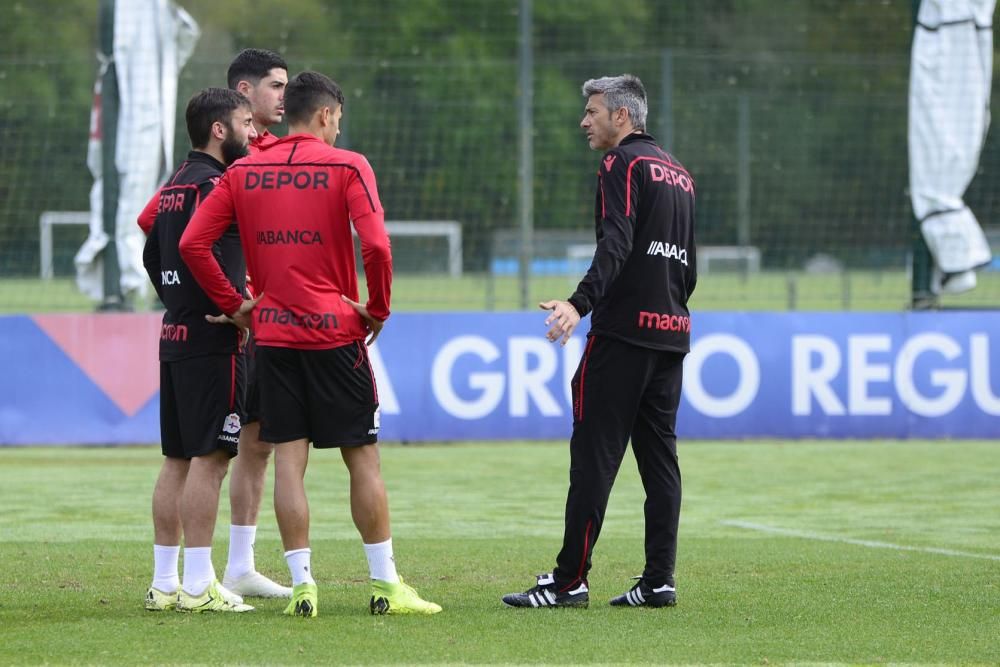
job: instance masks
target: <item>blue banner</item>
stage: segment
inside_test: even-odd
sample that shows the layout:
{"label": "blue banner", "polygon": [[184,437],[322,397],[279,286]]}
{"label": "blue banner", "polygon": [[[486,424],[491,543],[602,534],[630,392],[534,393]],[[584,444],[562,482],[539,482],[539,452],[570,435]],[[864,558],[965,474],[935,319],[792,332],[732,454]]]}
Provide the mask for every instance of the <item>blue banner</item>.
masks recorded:
{"label": "blue banner", "polygon": [[[869,438],[943,437],[990,438],[1000,434],[1000,313],[868,313],[696,313],[692,351],[686,360],[683,397],[678,420],[678,435],[689,438],[808,437]],[[571,425],[569,383],[582,353],[584,336],[577,336],[563,349],[544,340],[544,313],[478,314],[400,315],[379,341],[382,392],[389,388],[390,400],[383,400],[383,432],[388,439],[419,440],[568,437]]]}
{"label": "blue banner", "polygon": [[[694,342],[686,363],[678,430],[680,438],[950,438],[994,438],[1000,435],[1000,314],[992,312],[938,312],[930,313],[696,313],[693,319]],[[479,439],[532,439],[567,438],[572,427],[569,384],[582,353],[588,321],[565,348],[545,340],[544,313],[468,313],[393,315],[372,351],[382,409],[381,440],[410,442]],[[158,442],[157,345],[158,315],[139,315],[0,316],[0,357],[7,381],[0,388],[0,444],[49,444]]]}

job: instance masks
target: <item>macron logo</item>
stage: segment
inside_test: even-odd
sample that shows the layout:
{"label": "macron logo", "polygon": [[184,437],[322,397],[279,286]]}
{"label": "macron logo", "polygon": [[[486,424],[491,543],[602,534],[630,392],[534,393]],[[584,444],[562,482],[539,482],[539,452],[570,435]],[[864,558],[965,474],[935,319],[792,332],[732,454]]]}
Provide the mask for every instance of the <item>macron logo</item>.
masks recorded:
{"label": "macron logo", "polygon": [[666,313],[656,313],[643,311],[639,311],[638,316],[638,327],[666,331],[690,333],[691,327],[690,316],[685,316],[673,315]]}
{"label": "macron logo", "polygon": [[616,157],[615,155],[607,155],[604,159],[604,164],[606,171],[610,172],[615,161]]}

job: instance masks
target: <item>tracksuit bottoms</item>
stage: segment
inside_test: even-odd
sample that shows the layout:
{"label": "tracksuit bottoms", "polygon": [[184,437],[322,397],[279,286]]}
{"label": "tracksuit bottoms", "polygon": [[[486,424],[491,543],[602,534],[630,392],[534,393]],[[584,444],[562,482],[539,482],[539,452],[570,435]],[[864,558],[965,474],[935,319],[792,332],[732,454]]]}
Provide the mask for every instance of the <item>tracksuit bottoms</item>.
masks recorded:
{"label": "tracksuit bottoms", "polygon": [[677,456],[675,429],[677,410],[681,395],[683,353],[646,348],[598,335],[591,335],[571,384],[573,403],[573,431],[570,443],[570,484],[566,504],[564,538],[554,575],[559,591],[569,590],[588,579],[594,545],[599,537],[610,493],[630,438],[645,493],[645,567],[642,576],[648,586],[657,587],[673,582],[681,496],[681,478]]}

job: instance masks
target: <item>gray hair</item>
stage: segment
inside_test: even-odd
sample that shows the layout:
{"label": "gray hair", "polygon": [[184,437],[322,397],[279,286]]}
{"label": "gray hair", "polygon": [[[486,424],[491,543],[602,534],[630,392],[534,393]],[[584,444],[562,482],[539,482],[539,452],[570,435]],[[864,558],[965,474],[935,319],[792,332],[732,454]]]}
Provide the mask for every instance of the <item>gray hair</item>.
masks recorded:
{"label": "gray hair", "polygon": [[639,78],[630,74],[623,74],[618,76],[593,79],[587,80],[582,87],[583,96],[587,98],[596,94],[604,94],[606,105],[611,112],[623,107],[627,109],[634,128],[641,131],[645,131],[647,112],[647,97],[645,89]]}

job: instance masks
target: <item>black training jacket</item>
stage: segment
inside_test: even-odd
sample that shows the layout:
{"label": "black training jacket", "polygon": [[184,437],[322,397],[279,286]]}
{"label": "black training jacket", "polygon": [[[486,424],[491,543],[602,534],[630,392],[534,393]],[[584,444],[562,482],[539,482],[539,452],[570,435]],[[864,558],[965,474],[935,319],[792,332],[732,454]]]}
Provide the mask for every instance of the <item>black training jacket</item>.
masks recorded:
{"label": "black training jacket", "polygon": [[[219,315],[220,311],[197,283],[179,254],[179,241],[197,207],[210,193],[225,169],[223,164],[208,154],[192,150],[170,179],[157,194],[159,199],[155,221],[146,241],[143,254],[143,263],[155,289],[166,309],[161,330],[159,355],[161,361],[174,361],[211,354],[231,354],[239,351],[238,331],[235,326],[207,323],[205,314]],[[242,295],[245,286],[246,266],[235,220],[212,248],[229,281]]]}
{"label": "black training jacket", "polygon": [[689,352],[691,324],[687,302],[696,285],[695,214],[695,184],[685,168],[656,144],[652,135],[636,133],[628,136],[604,155],[599,166],[595,210],[597,248],[590,268],[569,300],[582,316],[591,313],[591,334],[611,337],[644,347],[681,352]]}

